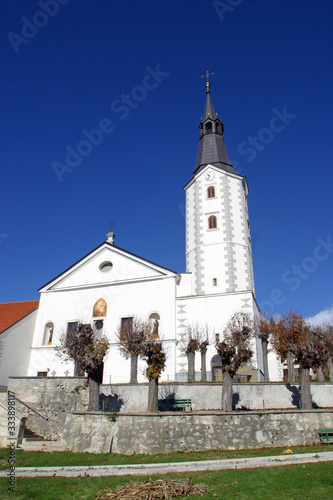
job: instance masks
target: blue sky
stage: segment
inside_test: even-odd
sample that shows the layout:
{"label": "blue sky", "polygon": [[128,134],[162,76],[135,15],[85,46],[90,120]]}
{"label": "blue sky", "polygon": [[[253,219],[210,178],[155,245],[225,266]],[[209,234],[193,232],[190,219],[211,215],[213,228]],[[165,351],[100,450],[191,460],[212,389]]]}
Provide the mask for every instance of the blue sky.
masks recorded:
{"label": "blue sky", "polygon": [[[39,299],[38,289],[104,241],[111,222],[118,246],[179,272],[185,271],[184,186],[191,177],[194,168],[198,144],[198,126],[205,102],[204,71],[213,70],[211,93],[214,106],[225,126],[225,140],[229,155],[238,170],[247,177],[250,188],[249,204],[257,298],[260,305],[278,312],[296,309],[308,317],[332,308],[333,233],[332,228],[332,89],[333,3],[328,0],[282,0],[275,2],[260,0],[228,0],[217,2],[202,0],[159,2],[153,1],[67,0],[15,1],[1,5],[1,92],[4,97],[1,112],[1,162],[2,168],[0,238],[1,302]],[[73,157],[73,150],[81,153]]]}

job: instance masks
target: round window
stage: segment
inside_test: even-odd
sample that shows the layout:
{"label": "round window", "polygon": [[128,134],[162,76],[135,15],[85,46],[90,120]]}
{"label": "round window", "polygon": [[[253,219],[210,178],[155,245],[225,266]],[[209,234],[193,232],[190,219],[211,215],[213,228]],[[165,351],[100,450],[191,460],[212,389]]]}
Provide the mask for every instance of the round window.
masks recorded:
{"label": "round window", "polygon": [[107,272],[111,270],[113,266],[113,265],[110,261],[106,261],[106,262],[101,263],[99,267],[99,269],[103,272]]}

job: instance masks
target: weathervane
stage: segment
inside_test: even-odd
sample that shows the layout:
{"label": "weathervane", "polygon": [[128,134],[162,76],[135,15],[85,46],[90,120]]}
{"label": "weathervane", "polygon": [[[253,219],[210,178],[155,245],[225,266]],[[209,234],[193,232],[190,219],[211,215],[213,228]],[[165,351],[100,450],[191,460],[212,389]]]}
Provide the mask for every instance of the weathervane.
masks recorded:
{"label": "weathervane", "polygon": [[206,80],[207,80],[205,85],[207,90],[206,89],[206,93],[209,93],[210,92],[210,88],[209,77],[215,74],[213,73],[215,72],[210,73],[207,69],[205,75],[202,75],[202,78],[206,78]]}

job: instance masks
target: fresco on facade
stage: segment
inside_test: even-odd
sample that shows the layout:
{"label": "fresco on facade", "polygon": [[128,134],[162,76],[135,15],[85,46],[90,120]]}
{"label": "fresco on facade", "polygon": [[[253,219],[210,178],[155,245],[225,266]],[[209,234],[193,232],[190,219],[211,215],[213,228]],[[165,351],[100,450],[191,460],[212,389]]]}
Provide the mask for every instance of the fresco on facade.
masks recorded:
{"label": "fresco on facade", "polygon": [[105,317],[107,313],[107,305],[104,299],[100,298],[101,299],[98,299],[94,306],[93,311],[93,317]]}

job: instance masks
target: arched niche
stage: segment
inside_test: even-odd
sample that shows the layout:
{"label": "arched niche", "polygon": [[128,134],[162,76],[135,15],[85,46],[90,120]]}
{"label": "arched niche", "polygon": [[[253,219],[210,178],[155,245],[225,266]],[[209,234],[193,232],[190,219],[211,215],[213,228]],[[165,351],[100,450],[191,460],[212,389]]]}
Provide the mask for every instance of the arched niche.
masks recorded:
{"label": "arched niche", "polygon": [[160,330],[160,315],[156,312],[149,314],[149,323],[151,324],[152,332],[152,336],[157,339],[159,338]]}
{"label": "arched niche", "polygon": [[53,322],[49,322],[45,325],[44,330],[43,341],[42,345],[44,346],[48,346],[52,345],[53,336],[54,328],[54,324]]}

